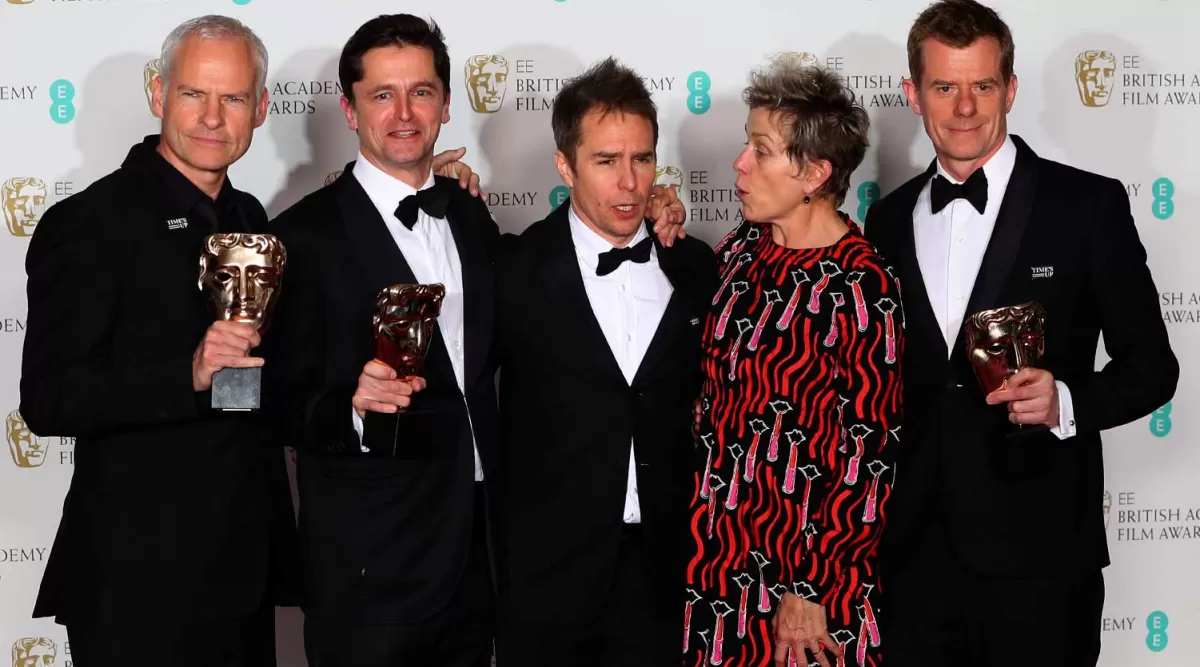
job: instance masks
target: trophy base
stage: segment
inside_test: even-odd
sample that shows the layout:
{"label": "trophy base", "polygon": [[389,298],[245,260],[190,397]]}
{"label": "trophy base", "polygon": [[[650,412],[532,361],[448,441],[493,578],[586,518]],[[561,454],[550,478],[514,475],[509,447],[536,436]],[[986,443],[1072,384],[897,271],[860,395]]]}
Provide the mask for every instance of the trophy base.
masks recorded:
{"label": "trophy base", "polygon": [[251,367],[249,368],[223,368],[215,372],[212,377],[211,406],[212,410],[229,411],[255,411],[261,409],[261,387],[262,367]]}
{"label": "trophy base", "polygon": [[432,410],[411,407],[397,413],[384,413],[367,411],[364,421],[362,441],[363,456],[404,460],[422,460],[432,458],[431,448],[438,430],[438,414]]}

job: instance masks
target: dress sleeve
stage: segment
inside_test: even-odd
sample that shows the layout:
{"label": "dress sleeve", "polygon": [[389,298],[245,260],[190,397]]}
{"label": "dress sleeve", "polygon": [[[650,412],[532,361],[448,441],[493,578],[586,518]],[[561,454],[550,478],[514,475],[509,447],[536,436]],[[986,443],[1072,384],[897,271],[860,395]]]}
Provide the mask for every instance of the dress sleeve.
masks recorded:
{"label": "dress sleeve", "polygon": [[816,533],[808,553],[807,580],[823,605],[829,606],[841,573],[876,553],[884,523],[886,503],[891,491],[902,415],[901,361],[904,347],[904,316],[896,282],[875,255],[851,268],[846,279],[846,308],[838,316],[839,336],[835,384],[840,401],[835,408],[840,440],[836,450],[826,453],[826,469],[834,478],[823,509],[814,514]]}

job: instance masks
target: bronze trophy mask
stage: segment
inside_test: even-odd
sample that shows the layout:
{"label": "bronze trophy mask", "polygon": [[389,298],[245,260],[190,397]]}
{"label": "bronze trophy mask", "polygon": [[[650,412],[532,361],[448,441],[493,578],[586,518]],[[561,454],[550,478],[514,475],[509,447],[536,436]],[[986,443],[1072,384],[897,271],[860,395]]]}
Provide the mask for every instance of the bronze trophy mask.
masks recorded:
{"label": "bronze trophy mask", "polygon": [[[375,360],[394,369],[399,379],[423,376],[426,360],[445,293],[443,284],[394,284],[381,290],[376,298],[372,322],[375,338]],[[428,443],[436,416],[431,410],[419,408],[415,394],[414,403],[393,413],[367,411],[363,431],[362,446],[368,455],[402,458],[420,454],[414,448],[414,443]]]}
{"label": "bronze trophy mask", "polygon": [[[286,260],[286,250],[276,237],[264,234],[220,233],[205,237],[199,264],[199,287],[203,293],[214,320],[240,322],[253,325],[262,336],[266,333],[277,301]],[[221,368],[212,377],[212,409],[225,411],[250,411],[261,409],[261,367],[248,368]]]}
{"label": "bronze trophy mask", "polygon": [[[1023,368],[1041,366],[1045,348],[1044,338],[1046,317],[1045,309],[1037,301],[981,311],[969,315],[963,323],[967,353],[980,387],[985,395],[1009,388],[1009,379]],[[1035,430],[1023,425],[1018,425],[1017,432]]]}

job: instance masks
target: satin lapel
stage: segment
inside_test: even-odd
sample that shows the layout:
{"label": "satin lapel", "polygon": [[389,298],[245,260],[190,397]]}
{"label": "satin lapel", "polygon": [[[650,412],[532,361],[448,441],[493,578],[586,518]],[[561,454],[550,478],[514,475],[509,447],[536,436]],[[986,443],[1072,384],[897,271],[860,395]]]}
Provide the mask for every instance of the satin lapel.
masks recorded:
{"label": "satin lapel", "polygon": [[932,177],[937,170],[934,162],[925,173],[926,178],[899,202],[901,209],[897,216],[897,221],[903,223],[906,227],[899,235],[901,242],[901,256],[896,258],[888,258],[893,264],[900,280],[906,320],[925,333],[925,338],[936,342],[944,359],[948,354],[944,336],[933,310],[916,250],[916,227],[914,213],[916,203],[927,179]]}
{"label": "satin lapel", "polygon": [[[494,276],[493,265],[481,246],[486,226],[494,224],[491,220],[478,220],[468,212],[469,203],[463,201],[464,194],[451,192],[447,219],[460,260],[464,297],[465,384],[469,385],[483,369],[492,338],[494,319]],[[457,188],[457,184],[440,183],[438,187]]]}
{"label": "satin lapel", "polygon": [[[993,231],[972,291],[964,318],[977,311],[998,307],[996,300],[1010,273],[1032,211],[1037,179],[1037,156],[1023,141],[1014,135],[1013,140],[1017,147],[1017,156]],[[956,347],[963,342],[961,329],[956,340]]]}
{"label": "satin lapel", "polygon": [[689,280],[691,267],[683,265],[681,258],[674,248],[664,248],[650,227],[649,232],[653,238],[659,264],[671,285],[673,290],[658,326],[644,354],[633,380],[634,386],[647,384],[654,380],[669,364],[666,363],[678,338],[688,327],[687,317],[688,305],[692,296],[691,290],[694,285],[701,284],[694,280]]}
{"label": "satin lapel", "polygon": [[593,311],[584,285],[570,232],[568,215],[569,201],[565,201],[548,217],[553,226],[538,253],[539,274],[544,287],[551,298],[547,305],[550,321],[562,323],[565,340],[578,341],[579,363],[595,365],[597,371],[614,378],[623,384],[627,382]]}
{"label": "satin lapel", "polygon": [[[365,278],[372,302],[379,291],[389,286],[399,284],[414,284],[418,282],[411,268],[371,200],[352,174],[353,162],[344,169],[338,180],[337,200],[340,214],[356,258],[359,262]],[[448,378],[452,387],[457,385],[443,337],[435,325],[427,356],[427,375],[437,372]]]}

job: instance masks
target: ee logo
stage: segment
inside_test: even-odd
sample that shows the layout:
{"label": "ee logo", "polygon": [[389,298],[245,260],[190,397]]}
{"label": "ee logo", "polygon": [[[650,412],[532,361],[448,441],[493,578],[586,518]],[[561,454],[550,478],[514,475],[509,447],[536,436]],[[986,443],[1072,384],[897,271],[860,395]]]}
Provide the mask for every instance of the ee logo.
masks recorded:
{"label": "ee logo", "polygon": [[1174,209],[1174,204],[1173,200],[1174,190],[1173,182],[1165,176],[1156,180],[1152,185],[1151,192],[1153,196],[1152,209],[1154,216],[1160,220],[1164,220],[1168,219],[1173,215]]}
{"label": "ee logo", "polygon": [[1149,425],[1151,434],[1157,437],[1166,437],[1170,432],[1172,428],[1172,422],[1170,416],[1172,409],[1172,405],[1170,401],[1152,414]]}
{"label": "ee logo", "polygon": [[252,0],[233,0],[233,3],[237,5],[242,6],[249,4]]}
{"label": "ee logo", "polygon": [[865,224],[865,220],[869,207],[880,198],[880,189],[877,183],[873,181],[865,181],[857,188],[857,193],[859,204],[857,212],[859,221]]}
{"label": "ee logo", "polygon": [[690,74],[687,79],[689,92],[687,104],[689,111],[695,114],[703,114],[711,107],[711,98],[709,94],[711,87],[711,79],[705,71],[697,71]]}
{"label": "ee logo", "polygon": [[551,210],[555,209],[565,201],[568,199],[570,191],[568,187],[564,185],[553,187],[549,194],[549,199]]}
{"label": "ee logo", "polygon": [[1147,648],[1151,651],[1156,652],[1161,652],[1167,647],[1168,641],[1168,636],[1166,631],[1168,626],[1168,618],[1166,614],[1160,611],[1154,611],[1147,616],[1146,623],[1148,633],[1146,639]]}
{"label": "ee logo", "polygon": [[52,103],[50,109],[50,117],[55,123],[62,124],[70,123],[75,118],[76,110],[73,101],[76,93],[75,88],[69,80],[59,79],[50,84],[49,91]]}

